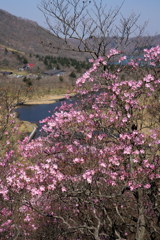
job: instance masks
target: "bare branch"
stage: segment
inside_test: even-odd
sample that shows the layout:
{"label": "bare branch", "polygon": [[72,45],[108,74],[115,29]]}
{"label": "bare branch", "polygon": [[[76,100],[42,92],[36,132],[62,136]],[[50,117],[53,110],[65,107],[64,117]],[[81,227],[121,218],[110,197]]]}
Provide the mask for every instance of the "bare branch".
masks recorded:
{"label": "bare branch", "polygon": [[[96,0],[91,1],[65,0],[42,0],[39,8],[43,13],[45,17],[50,30],[57,36],[65,40],[66,44],[66,48],[68,48],[67,45],[69,45],[73,51],[85,52],[90,53],[93,57],[97,57],[101,55],[105,55],[108,48],[113,46],[122,49],[126,47],[124,46],[129,46],[130,41],[130,37],[138,32],[138,36],[143,33],[144,25],[142,28],[138,26],[139,15],[133,14],[126,18],[122,16],[120,12],[125,2],[123,0],[119,7],[113,8],[108,8],[103,0],[101,0],[98,4]],[[120,23],[117,27],[116,25],[119,15],[121,15]],[[72,38],[75,42],[75,46],[74,47],[71,41]]]}

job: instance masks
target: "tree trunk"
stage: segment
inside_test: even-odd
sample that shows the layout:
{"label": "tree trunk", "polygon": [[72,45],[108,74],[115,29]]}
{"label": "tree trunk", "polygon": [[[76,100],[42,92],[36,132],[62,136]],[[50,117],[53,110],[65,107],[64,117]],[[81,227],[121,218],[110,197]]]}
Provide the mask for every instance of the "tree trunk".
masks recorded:
{"label": "tree trunk", "polygon": [[143,195],[143,191],[142,189],[138,189],[138,201],[137,199],[138,205],[138,215],[139,213],[137,224],[136,236],[136,240],[145,240],[145,220],[144,211],[143,200],[144,202]]}

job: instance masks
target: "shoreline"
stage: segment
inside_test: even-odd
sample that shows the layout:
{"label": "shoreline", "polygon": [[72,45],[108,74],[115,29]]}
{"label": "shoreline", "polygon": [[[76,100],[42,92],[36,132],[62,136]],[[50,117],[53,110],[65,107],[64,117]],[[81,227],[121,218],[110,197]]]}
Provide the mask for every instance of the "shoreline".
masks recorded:
{"label": "shoreline", "polygon": [[[67,96],[71,97],[76,95],[73,93],[69,94],[51,94],[45,95],[42,97],[38,97],[31,99],[26,100],[23,102],[18,104],[17,107],[29,106],[33,105],[48,104],[56,103],[58,101],[66,100]],[[26,135],[31,137],[31,135],[33,132],[36,127],[37,129],[37,124],[27,121],[20,120],[18,116],[16,118],[20,125],[19,131],[20,130],[22,134]]]}
{"label": "shoreline", "polygon": [[[67,94],[53,94],[51,95],[46,95],[42,97],[37,98],[29,99],[25,101],[24,101],[22,105],[30,105],[45,104],[51,104],[56,102],[59,101],[66,99]],[[68,96],[74,96],[74,93],[70,93],[72,94],[68,94]]]}

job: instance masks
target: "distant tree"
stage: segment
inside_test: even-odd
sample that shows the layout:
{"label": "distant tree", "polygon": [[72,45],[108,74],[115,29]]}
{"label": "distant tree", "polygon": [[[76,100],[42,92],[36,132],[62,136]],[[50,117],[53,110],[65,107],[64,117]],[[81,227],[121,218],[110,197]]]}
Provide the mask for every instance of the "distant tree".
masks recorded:
{"label": "distant tree", "polygon": [[26,83],[27,86],[30,87],[32,86],[32,82],[30,78],[27,78],[26,75],[23,79],[23,82]]}
{"label": "distant tree", "polygon": [[72,71],[69,76],[71,78],[76,78],[77,77],[74,71]]}
{"label": "distant tree", "polygon": [[48,60],[45,56],[43,63],[47,66],[48,66]]}
{"label": "distant tree", "polygon": [[76,65],[76,67],[75,68],[78,73],[82,73],[81,72],[82,69],[80,65]]}
{"label": "distant tree", "polygon": [[[40,68],[41,67],[37,66],[37,72],[40,73]],[[38,79],[39,77],[41,75],[38,75]]]}
{"label": "distant tree", "polygon": [[56,66],[57,71],[58,70],[60,70],[60,67],[58,63]]}
{"label": "distant tree", "polygon": [[52,64],[50,62],[47,66],[47,69],[52,69]]}
{"label": "distant tree", "polygon": [[38,80],[40,80],[42,78],[41,74],[38,74],[37,79]]}
{"label": "distant tree", "polygon": [[[16,56],[19,62],[23,64],[27,64],[28,62],[27,58],[26,57],[22,55],[17,52],[14,52],[14,53]],[[13,53],[13,52],[12,51],[12,53]]]}
{"label": "distant tree", "polygon": [[27,64],[28,62],[27,58],[24,57],[23,60],[23,64]]}
{"label": "distant tree", "polygon": [[59,81],[62,82],[64,81],[64,78],[61,76],[59,76]]}
{"label": "distant tree", "polygon": [[6,56],[8,54],[8,50],[9,49],[5,48],[4,53]]}
{"label": "distant tree", "polygon": [[5,59],[2,60],[1,64],[5,66],[9,66],[9,60],[5,58]]}

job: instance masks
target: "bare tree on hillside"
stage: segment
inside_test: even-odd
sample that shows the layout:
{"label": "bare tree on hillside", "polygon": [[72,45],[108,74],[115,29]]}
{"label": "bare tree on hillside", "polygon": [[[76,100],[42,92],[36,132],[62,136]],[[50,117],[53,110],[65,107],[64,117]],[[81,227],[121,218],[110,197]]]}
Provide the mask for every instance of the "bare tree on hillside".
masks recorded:
{"label": "bare tree on hillside", "polygon": [[[41,0],[40,9],[43,13],[45,17],[50,30],[57,36],[60,38],[64,38],[67,45],[70,45],[70,50],[75,51],[86,52],[90,54],[96,58],[101,55],[104,56],[108,48],[117,48],[122,51],[131,50],[135,49],[141,41],[139,37],[141,36],[144,31],[146,22],[142,27],[138,23],[140,17],[141,16],[133,13],[127,17],[125,17],[121,14],[121,10],[125,0],[116,8],[108,8],[103,0],[98,1],[94,0]],[[136,37],[136,41],[131,41],[129,37]]]}

